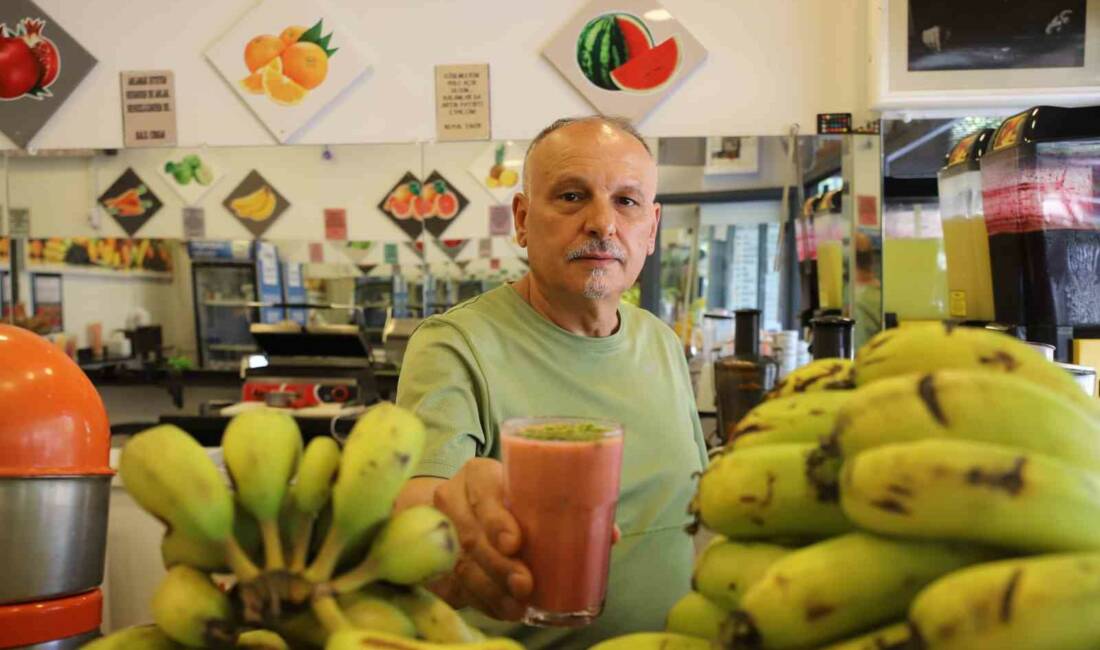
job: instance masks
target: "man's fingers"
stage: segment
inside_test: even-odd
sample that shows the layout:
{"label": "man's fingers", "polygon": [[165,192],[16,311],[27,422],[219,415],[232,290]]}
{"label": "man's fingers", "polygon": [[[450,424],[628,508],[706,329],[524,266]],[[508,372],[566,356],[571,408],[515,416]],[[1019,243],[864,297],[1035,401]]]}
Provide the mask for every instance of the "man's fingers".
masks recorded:
{"label": "man's fingers", "polygon": [[493,546],[506,555],[513,555],[518,552],[522,542],[519,526],[514,517],[503,504],[504,496],[502,466],[495,462],[480,467],[477,473],[466,481],[467,500],[474,515],[480,523]]}
{"label": "man's fingers", "polygon": [[474,545],[468,552],[469,558],[478,564],[480,568],[504,590],[508,592],[517,599],[526,599],[530,594],[532,580],[530,576],[530,572],[523,563],[509,558],[503,555],[483,539],[480,543]]}
{"label": "man's fingers", "polygon": [[457,536],[463,549],[468,551],[476,544],[480,536],[480,524],[466,501],[463,488],[454,489],[448,484],[435,491],[433,501],[433,506],[447,516],[455,526]]}
{"label": "man's fingers", "polygon": [[464,594],[472,603],[487,614],[503,620],[517,620],[522,617],[524,610],[523,606],[513,598],[475,562],[461,559],[454,570],[460,580]]}

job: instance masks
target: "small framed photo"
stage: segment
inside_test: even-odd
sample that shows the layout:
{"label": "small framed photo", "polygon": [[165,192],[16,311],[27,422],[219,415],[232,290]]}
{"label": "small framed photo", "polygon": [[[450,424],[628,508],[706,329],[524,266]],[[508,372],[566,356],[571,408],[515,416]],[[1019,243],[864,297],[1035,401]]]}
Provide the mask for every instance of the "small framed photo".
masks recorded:
{"label": "small framed photo", "polygon": [[759,170],[759,159],[758,138],[753,136],[721,136],[706,138],[706,158],[704,168],[704,175],[749,174],[756,174]]}

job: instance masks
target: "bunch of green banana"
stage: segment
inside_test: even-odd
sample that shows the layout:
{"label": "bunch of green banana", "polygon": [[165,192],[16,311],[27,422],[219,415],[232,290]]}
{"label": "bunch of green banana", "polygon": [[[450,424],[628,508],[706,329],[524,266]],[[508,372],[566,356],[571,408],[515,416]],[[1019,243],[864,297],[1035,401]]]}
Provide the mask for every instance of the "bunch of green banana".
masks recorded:
{"label": "bunch of green banana", "polygon": [[470,625],[447,603],[423,587],[415,587],[408,590],[401,590],[387,599],[402,610],[412,621],[419,636],[429,641],[439,643],[470,643],[483,640],[481,632]]}
{"label": "bunch of green banana", "polygon": [[887,378],[905,374],[926,373],[947,369],[972,369],[1006,373],[1030,380],[1062,394],[1081,405],[1096,417],[1100,417],[1100,407],[1093,398],[1085,394],[1069,374],[1018,339],[990,330],[955,326],[949,323],[937,323],[884,330],[873,337],[857,352],[855,360],[855,384],[862,386]]}
{"label": "bunch of green banana", "polygon": [[644,632],[631,634],[606,640],[593,646],[588,650],[712,650],[712,643],[705,639],[687,635],[665,632]]}
{"label": "bunch of green banana", "polygon": [[154,622],[169,638],[189,647],[202,648],[210,646],[217,647],[234,643],[239,634],[232,607],[228,597],[205,574],[186,566],[180,565],[170,568],[153,596],[151,607]]}
{"label": "bunch of green banana", "polygon": [[763,402],[747,413],[736,425],[732,432],[730,441],[735,449],[758,445],[790,442],[807,443],[818,443],[833,432],[841,408],[852,396],[852,391],[824,391],[802,393]]}
{"label": "bunch of green banana", "polygon": [[719,536],[709,544],[697,558],[692,579],[692,588],[709,600],[728,611],[735,609],[744,593],[761,578],[770,566],[791,552],[790,548],[773,544],[756,542],[734,542]]}
{"label": "bunch of green banana", "polygon": [[864,533],[850,533],[797,550],[773,563],[761,579],[747,590],[723,631],[723,642],[727,648],[765,648],[780,650],[817,646],[898,619],[904,615],[910,602],[923,586],[952,571],[988,558],[989,552],[978,548],[886,538]]}
{"label": "bunch of green banana", "polygon": [[265,553],[265,567],[270,570],[285,568],[285,563],[278,523],[279,514],[290,479],[294,476],[302,451],[302,437],[296,422],[290,415],[273,409],[262,408],[241,413],[230,421],[223,434],[222,447],[226,467],[237,491],[239,502],[257,519],[263,540]]}
{"label": "bunch of green banana", "polygon": [[305,568],[315,519],[330,499],[332,487],[340,461],[340,449],[335,440],[329,437],[316,437],[306,446],[295,481],[289,488],[286,500],[292,520],[288,528],[293,532],[289,565],[291,572],[302,572]]}
{"label": "bunch of green banana", "polygon": [[710,640],[717,640],[722,626],[729,614],[726,610],[709,600],[705,596],[693,591],[685,595],[673,605],[668,614],[665,628],[667,632],[688,635]]}
{"label": "bunch of green banana", "polygon": [[779,381],[767,395],[765,399],[775,399],[805,393],[809,393],[821,391],[846,390],[854,388],[853,363],[849,359],[818,359],[789,373],[785,378]]}
{"label": "bunch of green banana", "polygon": [[910,624],[926,647],[947,650],[1091,650],[1100,647],[1100,552],[1059,554],[1008,560],[980,565],[952,573],[927,586],[915,599],[909,611]]}
{"label": "bunch of green banana", "polygon": [[454,526],[446,516],[431,506],[415,506],[404,510],[391,518],[375,539],[365,560],[355,569],[333,580],[330,587],[338,593],[352,592],[372,582],[383,580],[393,584],[408,585],[422,584],[451,571],[457,559],[459,546]]}
{"label": "bunch of green banana", "polygon": [[488,639],[472,643],[444,644],[416,640],[374,631],[347,630],[333,634],[326,645],[326,650],[523,650],[523,646],[513,640],[502,638]]}
{"label": "bunch of green banana", "polygon": [[328,581],[345,548],[371,532],[390,515],[397,495],[419,461],[426,435],[423,423],[414,415],[389,403],[383,403],[368,410],[356,423],[346,442],[332,494],[332,521],[319,553],[303,575],[316,585]]}
{"label": "bunch of green banana", "polygon": [[988,443],[942,439],[931,439],[880,447],[862,453],[844,464],[841,487],[841,502],[845,513],[859,526],[887,534],[921,538],[969,541],[1027,551],[1100,550],[1100,475],[1048,456]]}
{"label": "bunch of green banana", "polygon": [[1014,375],[971,370],[944,370],[922,375],[905,375],[881,380],[858,390],[840,410],[835,430],[824,447],[846,458],[885,444],[929,438],[953,438],[1002,444],[1049,455],[1084,468],[1100,471],[1100,420],[1066,396],[1034,382]]}
{"label": "bunch of green banana", "polygon": [[358,629],[367,629],[410,638],[417,637],[417,627],[404,611],[388,599],[388,592],[368,589],[340,595],[337,600],[338,604],[351,624]]}
{"label": "bunch of green banana", "polygon": [[783,443],[728,451],[713,459],[702,476],[689,509],[699,523],[731,539],[758,539],[780,536],[791,536],[821,538],[851,530],[851,525],[841,511],[837,502],[835,469],[813,443]]}
{"label": "bunch of green banana", "polygon": [[898,622],[875,630],[871,632],[826,646],[819,650],[918,650],[914,642],[912,629],[907,622]]}
{"label": "bunch of green banana", "polygon": [[82,646],[82,650],[176,650],[184,647],[170,638],[155,625],[144,625],[130,627],[116,631]]}

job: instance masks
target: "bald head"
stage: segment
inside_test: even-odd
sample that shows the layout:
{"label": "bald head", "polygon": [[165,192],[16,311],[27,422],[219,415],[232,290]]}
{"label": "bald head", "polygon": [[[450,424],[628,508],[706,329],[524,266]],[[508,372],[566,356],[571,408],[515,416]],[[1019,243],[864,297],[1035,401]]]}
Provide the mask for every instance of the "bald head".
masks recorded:
{"label": "bald head", "polygon": [[593,115],[589,116],[558,119],[543,129],[531,142],[527,149],[524,161],[523,184],[524,191],[529,191],[531,179],[530,166],[534,153],[544,141],[566,138],[578,135],[594,136],[606,142],[625,138],[635,141],[651,159],[652,152],[642,136],[629,121],[624,118],[609,116]]}

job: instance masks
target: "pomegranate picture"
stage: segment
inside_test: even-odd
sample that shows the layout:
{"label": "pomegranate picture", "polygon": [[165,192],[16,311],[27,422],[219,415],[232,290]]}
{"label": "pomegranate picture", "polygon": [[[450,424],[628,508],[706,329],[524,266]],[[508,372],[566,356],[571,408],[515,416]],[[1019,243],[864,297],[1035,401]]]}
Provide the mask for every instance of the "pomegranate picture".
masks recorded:
{"label": "pomegranate picture", "polygon": [[58,78],[61,67],[60,54],[54,42],[42,34],[47,22],[34,18],[23,18],[13,32],[4,24],[0,22],[0,100],[10,101],[28,97],[36,99],[53,96],[48,89]]}

